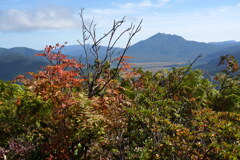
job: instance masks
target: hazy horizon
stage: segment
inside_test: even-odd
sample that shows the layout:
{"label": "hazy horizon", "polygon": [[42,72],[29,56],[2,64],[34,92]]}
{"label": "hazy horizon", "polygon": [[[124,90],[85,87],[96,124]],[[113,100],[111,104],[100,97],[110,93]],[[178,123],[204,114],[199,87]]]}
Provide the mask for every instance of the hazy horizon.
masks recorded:
{"label": "hazy horizon", "polygon": [[[6,47],[1,47],[0,45],[0,48],[4,48],[8,49],[20,47],[24,47],[33,49],[38,50],[44,50],[45,46],[44,46],[41,48],[35,48],[27,46],[20,46]],[[215,43],[222,42],[226,42],[231,41],[240,42],[240,41],[232,40],[228,40],[224,41],[220,41],[208,42],[202,42],[205,43],[213,43],[217,42]],[[67,42],[66,46],[74,46],[79,45],[79,46],[81,45],[76,42],[76,44],[68,44]],[[139,41],[133,44],[131,45],[133,45],[139,42],[147,39],[157,34],[159,33],[157,33],[155,34],[150,36],[145,39]],[[188,41],[193,41],[202,43],[200,42],[202,41],[198,41],[186,39],[185,38],[180,35],[176,35],[179,36],[181,36],[183,38]],[[162,34],[174,35],[176,34],[164,33]],[[48,45],[54,45],[54,43],[52,44],[45,44]],[[119,48],[124,48],[120,46]]]}

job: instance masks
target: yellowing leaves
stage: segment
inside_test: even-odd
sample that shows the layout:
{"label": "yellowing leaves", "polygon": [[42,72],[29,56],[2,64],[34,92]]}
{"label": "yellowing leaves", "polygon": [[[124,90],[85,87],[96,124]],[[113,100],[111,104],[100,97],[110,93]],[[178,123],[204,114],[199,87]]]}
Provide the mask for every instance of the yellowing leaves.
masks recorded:
{"label": "yellowing leaves", "polygon": [[192,102],[196,101],[196,98],[191,98],[190,101]]}

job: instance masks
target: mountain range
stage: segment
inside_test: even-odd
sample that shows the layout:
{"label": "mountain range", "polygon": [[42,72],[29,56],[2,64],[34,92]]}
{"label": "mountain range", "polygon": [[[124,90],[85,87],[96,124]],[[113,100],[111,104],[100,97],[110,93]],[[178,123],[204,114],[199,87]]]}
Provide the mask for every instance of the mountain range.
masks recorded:
{"label": "mountain range", "polygon": [[147,39],[139,42],[134,45],[129,49],[129,53],[128,54],[135,57],[134,60],[137,62],[157,62],[155,61],[178,62],[180,61],[185,62],[190,61],[194,59],[201,53],[203,57],[213,58],[215,57],[210,55],[215,54],[217,54],[223,50],[231,50],[231,47],[236,46],[240,46],[240,42],[231,41],[221,42],[206,43],[186,40],[180,36],[161,33],[159,33]]}
{"label": "mountain range", "polygon": [[33,56],[38,53],[42,53],[42,51],[40,51],[24,47],[16,47],[10,49],[0,48],[0,80],[13,80],[17,75],[21,74],[23,75],[27,73],[25,72],[35,72],[39,70],[41,66],[44,66],[48,64],[48,63],[43,57],[39,57]]}
{"label": "mountain range", "polygon": [[[154,63],[159,62],[167,62],[176,63],[180,62],[182,63],[186,63],[193,60],[200,54],[202,54],[202,58],[195,64],[199,65],[195,68],[199,68],[207,70],[211,72],[215,72],[217,70],[215,64],[218,62],[219,56],[228,54],[232,55],[236,57],[236,59],[240,60],[240,42],[234,41],[217,42],[213,42],[207,43],[187,40],[180,36],[176,35],[166,34],[162,33],[158,33],[145,40],[143,40],[131,46],[128,51],[126,55],[135,57],[130,62],[139,63],[144,63],[149,64],[150,62]],[[7,80],[11,80],[19,74],[23,74],[27,72],[34,72],[38,70],[40,66],[44,66],[49,63],[42,57],[33,56],[37,53],[42,53],[43,51],[36,50],[24,47],[16,47],[10,49],[0,48],[0,79]],[[71,46],[67,46],[62,49],[62,53],[70,57],[78,57],[82,56],[84,61],[84,54],[83,50],[80,45],[73,45]],[[107,48],[103,46],[100,50],[100,54],[104,54]],[[124,50],[122,48],[116,48],[116,52]]]}

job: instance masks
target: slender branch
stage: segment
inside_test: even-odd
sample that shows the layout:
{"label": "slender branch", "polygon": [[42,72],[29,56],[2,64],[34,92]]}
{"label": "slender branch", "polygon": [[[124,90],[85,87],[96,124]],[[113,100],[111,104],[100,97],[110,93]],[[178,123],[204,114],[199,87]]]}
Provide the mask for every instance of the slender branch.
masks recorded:
{"label": "slender branch", "polygon": [[164,98],[166,98],[167,97],[177,89],[179,85],[181,85],[184,80],[184,79],[188,73],[195,62],[201,57],[203,56],[201,54],[197,56],[192,63],[191,62],[187,69],[183,74],[182,78],[180,79],[176,85],[169,89],[169,91],[165,94]]}
{"label": "slender branch", "polygon": [[141,20],[137,27],[135,31],[133,29],[130,34],[129,32],[129,38],[124,50],[120,59],[118,62],[115,73],[111,76],[103,86],[97,91],[92,95],[98,94],[102,91],[111,80],[114,79],[119,71],[119,67],[122,61],[124,56],[128,49],[130,45],[131,40],[135,34],[139,32],[141,29],[142,20]]}
{"label": "slender branch", "polygon": [[224,77],[223,81],[220,88],[219,92],[220,92],[224,91],[222,90],[226,88],[225,84],[226,84],[229,74],[227,72]]}
{"label": "slender branch", "polygon": [[[89,23],[91,24],[87,26],[84,20],[83,13],[83,8],[80,13],[80,17],[82,22],[82,34],[83,38],[81,43],[78,39],[78,42],[83,48],[86,58],[85,56],[86,62],[86,72],[81,69],[79,69],[79,74],[83,77],[87,79],[87,82],[88,96],[91,97],[100,93],[107,85],[110,81],[116,77],[119,71],[120,65],[122,63],[124,55],[125,55],[130,45],[130,43],[135,34],[139,32],[141,29],[142,19],[136,28],[132,23],[130,27],[129,27],[121,32],[116,36],[116,34],[118,30],[122,25],[125,21],[125,17],[118,21],[114,20],[112,27],[107,33],[103,34],[103,36],[99,38],[97,38],[96,31],[96,24],[94,24],[94,19]],[[116,44],[120,39],[124,35],[126,34],[129,33],[129,36],[125,47],[121,54],[121,55],[116,67],[116,70],[111,74],[110,69],[111,71],[111,65],[113,62],[111,61],[112,57],[115,53],[116,53],[118,56],[119,52],[117,53],[116,52],[116,48],[114,48]],[[109,77],[105,78],[107,79],[105,83],[101,84],[97,82],[99,78],[104,77],[104,72],[108,58],[110,60]],[[104,57],[101,59],[100,53],[101,45],[100,45],[103,40],[107,38],[109,36],[107,46]],[[90,64],[90,59],[89,59],[91,54],[94,56],[95,60],[93,64]],[[92,44],[91,48],[87,47],[87,42],[91,42]]]}

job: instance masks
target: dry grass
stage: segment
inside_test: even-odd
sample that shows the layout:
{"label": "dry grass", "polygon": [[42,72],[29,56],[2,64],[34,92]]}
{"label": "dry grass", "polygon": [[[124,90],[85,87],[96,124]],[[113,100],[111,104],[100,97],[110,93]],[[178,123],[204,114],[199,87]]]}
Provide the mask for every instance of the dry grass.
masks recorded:
{"label": "dry grass", "polygon": [[162,69],[171,68],[171,66],[176,65],[181,65],[186,63],[184,62],[174,62],[176,63],[172,62],[144,62],[140,63],[132,63],[136,66],[134,67],[142,67],[144,71],[148,70],[153,72],[157,72],[157,71]]}

